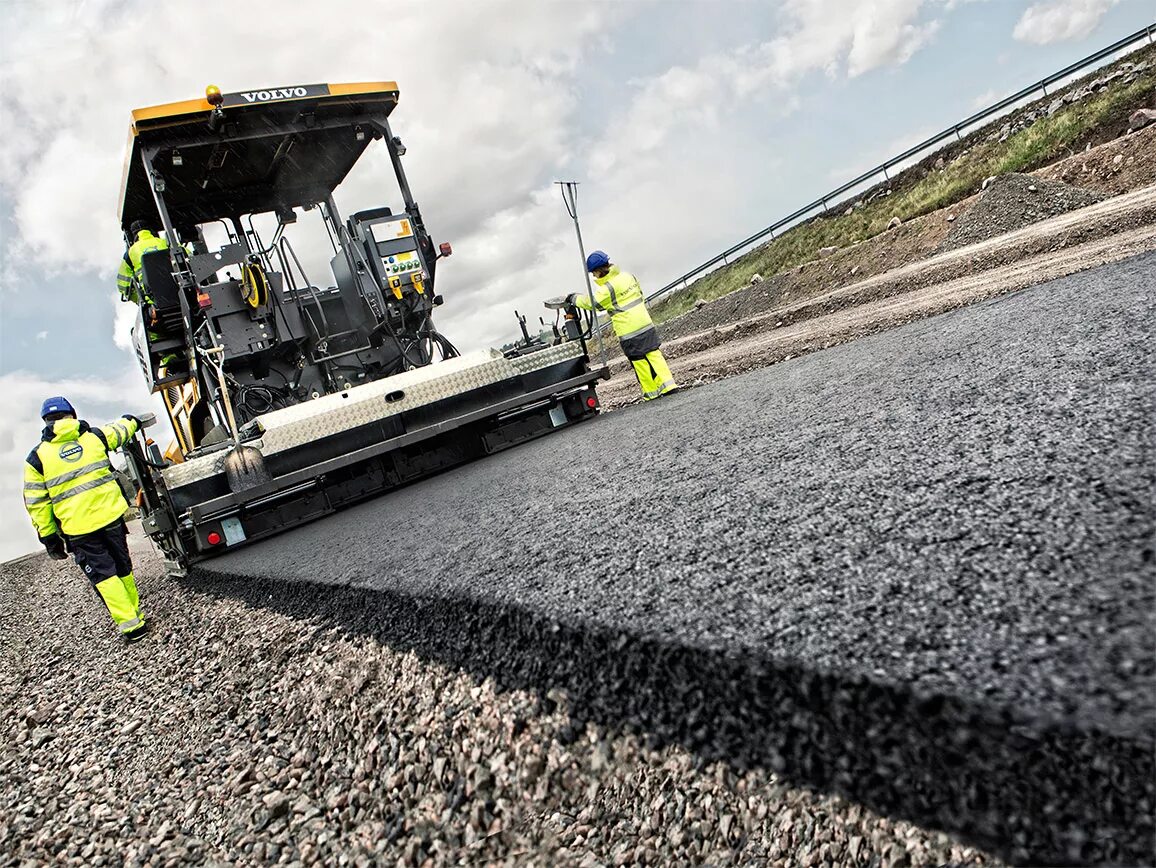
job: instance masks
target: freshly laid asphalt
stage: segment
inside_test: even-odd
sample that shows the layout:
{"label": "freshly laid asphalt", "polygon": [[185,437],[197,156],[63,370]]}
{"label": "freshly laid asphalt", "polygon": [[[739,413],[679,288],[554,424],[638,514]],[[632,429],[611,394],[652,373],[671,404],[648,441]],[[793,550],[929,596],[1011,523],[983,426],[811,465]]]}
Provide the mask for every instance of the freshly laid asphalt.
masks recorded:
{"label": "freshly laid asphalt", "polygon": [[328,619],[504,681],[563,687],[574,697],[575,714],[688,744],[706,757],[767,764],[789,777],[954,831],[1015,861],[1084,862],[1152,859],[1156,698],[1156,255],[1146,255],[611,414],[432,479],[199,566],[192,579],[209,590]]}

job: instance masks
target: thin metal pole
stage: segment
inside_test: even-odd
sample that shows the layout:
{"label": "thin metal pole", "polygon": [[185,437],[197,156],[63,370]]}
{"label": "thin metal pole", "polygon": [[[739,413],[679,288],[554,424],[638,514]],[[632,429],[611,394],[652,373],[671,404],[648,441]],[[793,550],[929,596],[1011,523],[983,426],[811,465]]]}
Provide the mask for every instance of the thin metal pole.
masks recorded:
{"label": "thin metal pole", "polygon": [[395,143],[391,128],[387,119],[383,118],[379,121],[381,127],[384,131],[387,147],[403,199],[408,211],[414,208],[415,204],[405,171]]}
{"label": "thin metal pole", "polygon": [[563,200],[569,214],[573,221],[575,229],[580,252],[582,268],[586,283],[591,306],[592,322],[592,330],[597,331],[600,356],[603,366],[608,366],[607,354],[600,326],[598,320],[598,308],[596,304],[589,272],[586,267],[586,255],[579,222],[577,206],[577,190],[578,182],[570,181],[556,182],[562,189]]}

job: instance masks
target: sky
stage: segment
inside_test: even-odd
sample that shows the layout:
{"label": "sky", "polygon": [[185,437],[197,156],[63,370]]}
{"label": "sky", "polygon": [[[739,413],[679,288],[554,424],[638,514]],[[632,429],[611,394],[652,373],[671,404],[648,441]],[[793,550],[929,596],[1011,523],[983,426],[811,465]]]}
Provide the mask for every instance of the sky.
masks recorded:
{"label": "sky", "polygon": [[[436,243],[450,241],[455,253],[438,268],[438,327],[463,351],[499,345],[517,334],[514,309],[537,316],[544,298],[582,289],[583,273],[574,234],[554,180],[578,180],[580,219],[588,249],[602,248],[651,291],[840,183],[942,128],[1154,20],[1150,0],[460,0],[402,4],[337,0],[142,3],[135,0],[0,0],[0,130],[0,560],[35,549],[37,541],[21,505],[22,461],[39,438],[41,399],[63,393],[93,423],[154,406],[129,347],[132,308],[115,300],[115,270],[124,250],[116,211],[131,108],[200,97],[209,83],[227,92],[319,82],[396,80],[402,96],[390,122],[407,147],[406,174]],[[341,212],[398,203],[386,150],[371,148],[335,194]],[[327,271],[322,238],[291,236],[313,273]]]}

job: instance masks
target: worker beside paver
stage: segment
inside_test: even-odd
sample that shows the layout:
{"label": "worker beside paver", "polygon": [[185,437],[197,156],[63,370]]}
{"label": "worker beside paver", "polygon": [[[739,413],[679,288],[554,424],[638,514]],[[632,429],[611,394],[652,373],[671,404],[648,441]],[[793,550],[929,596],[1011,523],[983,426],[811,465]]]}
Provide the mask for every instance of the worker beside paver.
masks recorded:
{"label": "worker beside paver", "polygon": [[128,507],[107,455],[127,444],[140,427],[140,421],[129,414],[98,429],[77,418],[74,408],[64,397],[47,398],[41,407],[41,416],[45,423],[41,443],[28,454],[24,469],[24,503],[42,543],[52,559],[65,560],[68,550],[94,586],[123,637],[130,642],[144,635],[146,624],[140,607],[123,517]]}
{"label": "worker beside paver", "polygon": [[[137,220],[130,225],[130,236],[133,240],[124,255],[120,264],[117,277],[117,287],[122,300],[140,304],[142,299],[143,287],[141,279],[142,259],[145,254],[157,250],[167,250],[169,246],[168,241],[162,236],[155,235],[144,220]],[[145,296],[144,301],[150,300]]]}
{"label": "worker beside paver", "polygon": [[[604,251],[596,250],[587,257],[586,265],[599,288],[594,294],[594,302],[599,310],[609,312],[612,326],[619,339],[623,353],[631,362],[645,400],[651,400],[679,388],[659,348],[661,343],[658,331],[645,304],[644,296],[636,277],[612,264]],[[585,294],[571,294],[565,301],[587,310],[591,310],[591,301]]]}

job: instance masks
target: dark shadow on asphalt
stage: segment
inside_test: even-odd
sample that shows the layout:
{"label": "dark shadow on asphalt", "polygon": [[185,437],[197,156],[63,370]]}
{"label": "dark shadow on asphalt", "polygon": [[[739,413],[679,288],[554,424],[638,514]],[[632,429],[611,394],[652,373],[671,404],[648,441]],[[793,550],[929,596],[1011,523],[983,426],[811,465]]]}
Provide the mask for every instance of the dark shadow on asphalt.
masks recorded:
{"label": "dark shadow on asphalt", "polygon": [[789,782],[846,797],[879,813],[944,830],[1009,862],[1025,864],[1147,864],[1153,859],[1155,767],[1151,739],[1128,739],[1078,728],[1061,720],[1022,719],[1014,710],[974,697],[914,695],[903,685],[813,671],[792,660],[761,659],[657,642],[650,637],[575,628],[523,610],[488,606],[476,600],[413,598],[380,591],[225,576],[203,570],[194,572],[189,589],[297,617],[313,619],[495,682],[499,688],[535,690],[549,710],[548,689],[565,689],[576,730],[584,721],[644,735],[652,745],[682,744],[704,762],[722,760],[739,769],[758,767],[773,770]]}

